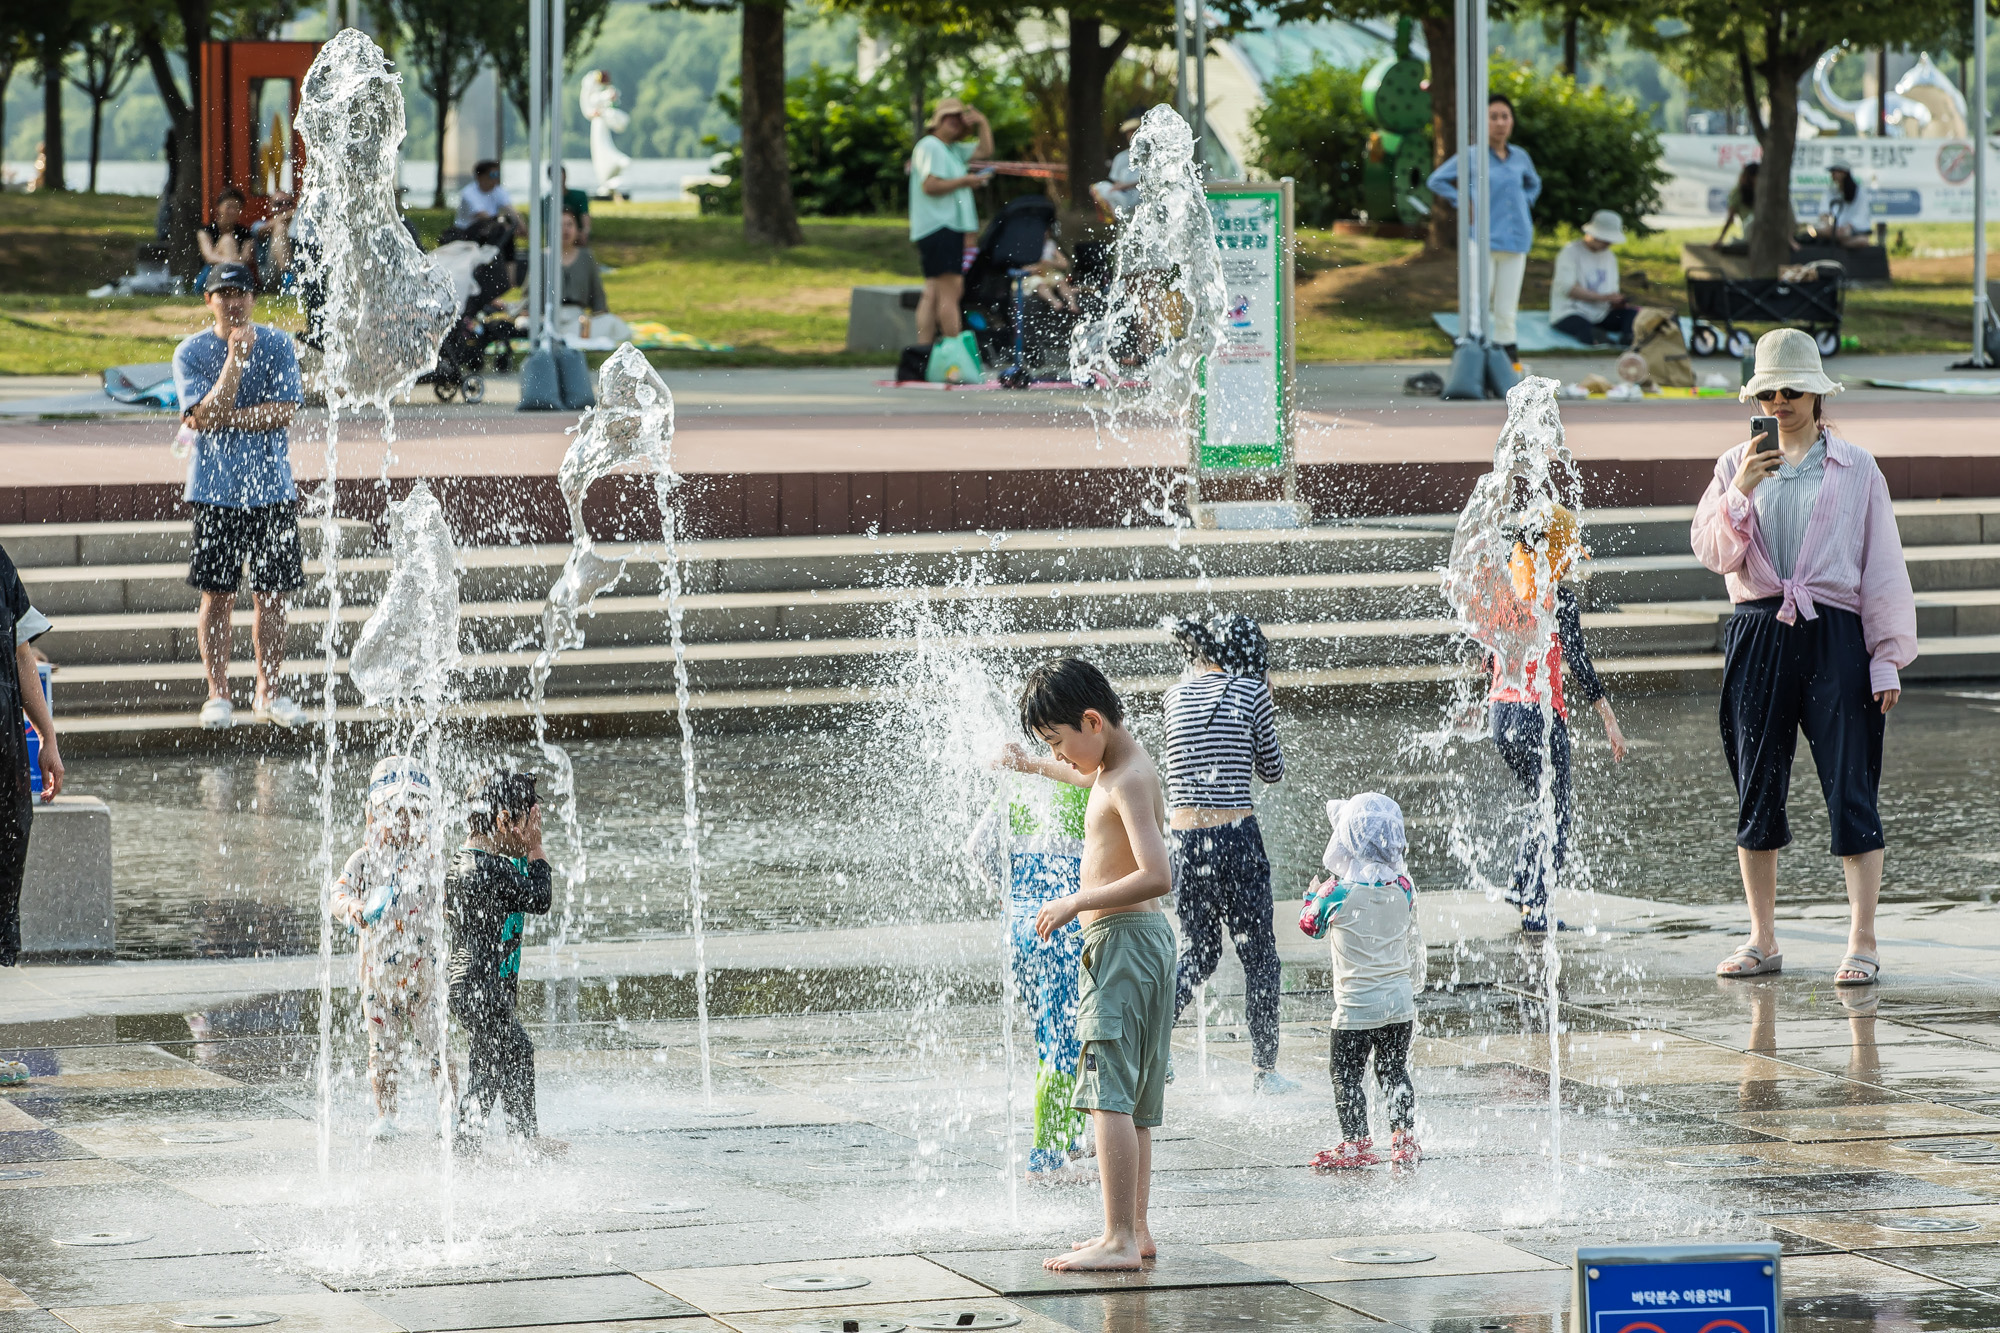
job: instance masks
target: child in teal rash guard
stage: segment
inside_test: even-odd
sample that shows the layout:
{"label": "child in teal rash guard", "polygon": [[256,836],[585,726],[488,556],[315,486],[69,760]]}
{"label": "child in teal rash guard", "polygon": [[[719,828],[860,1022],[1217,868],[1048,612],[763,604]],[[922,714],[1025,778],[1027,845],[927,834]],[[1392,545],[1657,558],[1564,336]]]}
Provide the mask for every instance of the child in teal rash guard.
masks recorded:
{"label": "child in teal rash guard", "polygon": [[1074,921],[1042,941],[1036,934],[1035,919],[1043,903],[1075,894],[1079,887],[1088,785],[1073,768],[1037,759],[1019,745],[1009,745],[995,765],[1052,779],[1046,782],[1014,781],[1007,784],[1007,821],[1003,836],[998,802],[978,825],[966,849],[979,873],[1002,886],[1009,921],[1013,974],[1022,999],[1035,1015],[1037,1060],[1033,1143],[1029,1157],[1028,1178],[1046,1180],[1064,1178],[1072,1154],[1080,1149],[1085,1116],[1070,1106],[1081,1050],[1075,1027],[1082,931]]}

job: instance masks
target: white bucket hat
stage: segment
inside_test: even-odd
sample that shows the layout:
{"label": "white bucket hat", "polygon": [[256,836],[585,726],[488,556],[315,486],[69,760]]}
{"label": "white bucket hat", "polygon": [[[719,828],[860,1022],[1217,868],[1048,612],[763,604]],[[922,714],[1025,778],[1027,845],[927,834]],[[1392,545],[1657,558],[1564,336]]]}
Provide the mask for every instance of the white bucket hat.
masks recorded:
{"label": "white bucket hat", "polygon": [[1580,229],[1585,236],[1602,241],[1613,246],[1622,245],[1626,239],[1621,216],[1613,210],[1597,210],[1588,222]]}
{"label": "white bucket hat", "polygon": [[392,755],[378,762],[372,770],[365,800],[370,808],[379,811],[400,808],[427,809],[435,796],[431,775],[410,756]]}
{"label": "white bucket hat", "polygon": [[1843,386],[1824,375],[1819,351],[1812,335],[1797,328],[1780,328],[1764,334],[1757,342],[1754,373],[1739,391],[1739,400],[1751,400],[1758,392],[1787,388],[1828,396],[1840,393]]}

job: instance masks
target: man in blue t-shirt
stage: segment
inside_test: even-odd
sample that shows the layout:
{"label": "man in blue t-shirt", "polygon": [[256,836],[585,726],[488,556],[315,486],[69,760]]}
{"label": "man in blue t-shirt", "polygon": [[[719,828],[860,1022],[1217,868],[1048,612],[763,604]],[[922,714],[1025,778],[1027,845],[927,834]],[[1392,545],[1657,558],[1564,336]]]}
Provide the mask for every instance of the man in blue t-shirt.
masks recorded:
{"label": "man in blue t-shirt", "polygon": [[189,584],[202,593],[198,637],[210,695],[199,716],[205,729],[226,729],[235,722],[228,678],[234,604],[244,564],[248,562],[255,607],[253,646],[256,659],[255,716],[294,728],[307,719],[303,708],[277,688],[284,655],[285,595],[304,586],[295,486],[288,455],[288,427],[304,394],[292,337],[279,330],[253,324],[255,279],[245,264],[224,263],[213,266],[203,289],[215,326],[181,342],[172,362],[185,427],[195,432],[184,499],[194,508]]}

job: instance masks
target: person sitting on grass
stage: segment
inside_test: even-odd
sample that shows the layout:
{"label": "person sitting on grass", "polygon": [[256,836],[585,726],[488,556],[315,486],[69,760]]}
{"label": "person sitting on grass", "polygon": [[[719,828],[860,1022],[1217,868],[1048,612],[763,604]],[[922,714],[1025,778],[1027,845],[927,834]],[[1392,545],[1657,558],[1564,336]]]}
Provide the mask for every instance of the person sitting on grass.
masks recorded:
{"label": "person sitting on grass", "polygon": [[1613,248],[1625,242],[1622,218],[1613,210],[1598,210],[1583,228],[1581,237],[1567,244],[1557,255],[1550,291],[1550,322],[1553,329],[1590,345],[1630,345],[1637,308],[1619,288],[1619,268]]}

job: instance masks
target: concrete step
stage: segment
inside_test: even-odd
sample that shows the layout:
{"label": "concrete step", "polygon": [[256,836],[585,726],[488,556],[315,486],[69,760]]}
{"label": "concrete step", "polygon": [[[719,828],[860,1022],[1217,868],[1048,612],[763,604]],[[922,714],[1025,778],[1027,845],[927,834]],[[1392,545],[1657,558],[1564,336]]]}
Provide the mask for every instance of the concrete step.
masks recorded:
{"label": "concrete step", "polygon": [[[1179,666],[1176,654],[1163,630],[1150,626],[1089,629],[930,634],[688,643],[684,657],[692,682],[700,690],[867,688],[891,679],[917,654],[976,651],[1015,671],[1060,651],[1084,651],[1111,673],[1136,676],[1169,675]],[[1265,625],[1277,673],[1343,668],[1444,668],[1458,665],[1466,654],[1448,619],[1269,623]],[[134,712],[174,705],[196,707],[207,694],[199,661],[192,657],[172,662],[65,664],[56,672],[55,689],[61,711]],[[616,691],[659,692],[672,689],[672,651],[664,643],[610,644],[588,641],[585,647],[560,654],[552,669],[547,691],[552,698]],[[1700,654],[1716,650],[1718,620],[1713,613],[1639,610],[1585,616],[1586,630],[1599,650],[1611,656]],[[475,698],[525,697],[536,648],[470,653],[464,664],[464,693]],[[319,699],[324,675],[323,659],[311,652],[287,660],[284,674],[296,698]],[[246,653],[232,662],[231,676],[248,680],[254,668]],[[360,702],[344,684],[337,692],[338,703]],[[336,661],[336,675],[346,676],[345,658]]]}
{"label": "concrete step", "polygon": [[[183,520],[151,520],[147,521],[20,524],[0,524],[0,545],[19,568],[186,564],[190,554],[191,524]],[[339,555],[354,556],[367,552],[374,544],[373,525],[359,520],[339,519]],[[309,556],[321,550],[322,533],[319,520],[301,515],[301,537]]]}
{"label": "concrete step", "polygon": [[[1607,507],[1584,511],[1584,540],[1595,555],[1621,557],[1686,554],[1689,550],[1689,531],[1697,506]],[[1904,548],[1937,545],[1972,545],[2000,542],[2000,497],[1897,501],[1892,504]],[[1368,520],[1380,527],[1451,533],[1458,515],[1424,515]]]}
{"label": "concrete step", "polygon": [[[164,744],[178,751],[192,745],[309,745],[318,741],[317,721],[290,734],[239,711],[240,725],[225,734],[201,731],[194,706],[130,712],[65,714],[64,736],[79,741],[72,748],[115,750]],[[905,696],[901,686],[877,681],[868,684],[692,691],[689,703],[699,728],[716,729],[768,726],[773,715],[820,713],[895,702]],[[1442,697],[1456,679],[1478,679],[1479,668],[1464,664],[1442,664],[1425,667],[1330,667],[1274,672],[1270,680],[1282,704],[1381,697],[1398,693]],[[620,730],[659,730],[672,728],[677,698],[670,692],[619,691],[548,698],[543,709],[555,735],[605,734]],[[1715,688],[1722,664],[1719,653],[1600,659],[1598,669],[1619,693],[1668,692]],[[447,718],[524,733],[534,713],[522,698],[466,699],[444,709]],[[1113,684],[1127,696],[1157,695],[1180,678],[1177,674],[1113,675]],[[339,704],[335,719],[344,727],[365,728],[385,725],[391,720],[385,710]]]}

